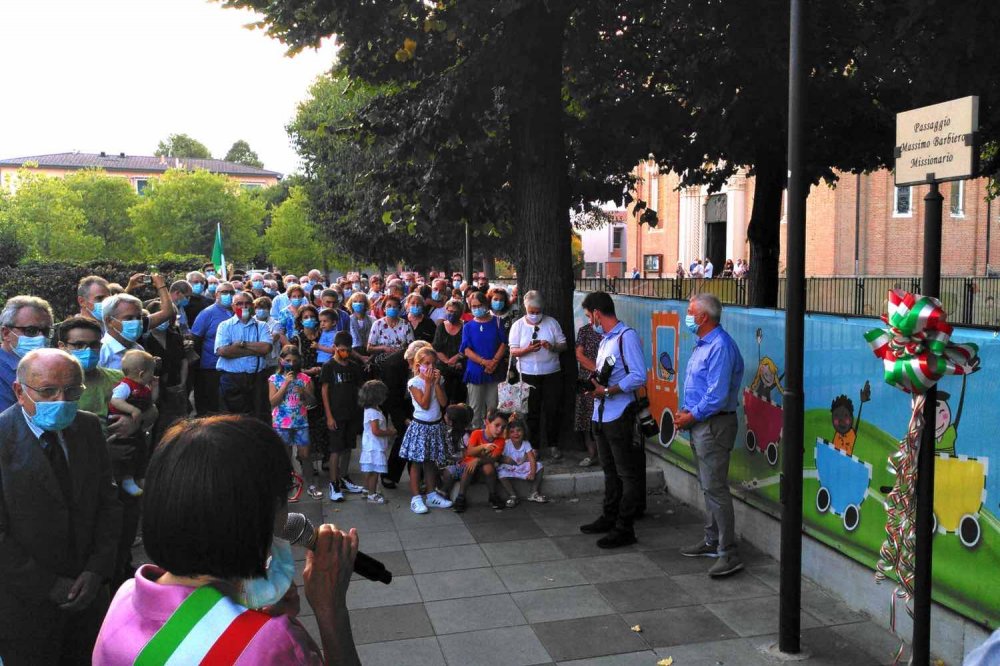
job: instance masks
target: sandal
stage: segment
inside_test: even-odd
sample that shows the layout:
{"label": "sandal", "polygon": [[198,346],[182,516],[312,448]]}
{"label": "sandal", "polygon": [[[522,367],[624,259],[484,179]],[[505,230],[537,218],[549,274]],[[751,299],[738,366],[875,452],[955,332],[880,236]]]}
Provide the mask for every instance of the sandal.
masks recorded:
{"label": "sandal", "polygon": [[533,492],[529,497],[528,495],[527,500],[538,503],[548,503],[548,498],[538,492]]}
{"label": "sandal", "polygon": [[518,502],[518,498],[516,495],[512,495],[507,499],[505,504],[507,508],[513,508],[517,506]]}

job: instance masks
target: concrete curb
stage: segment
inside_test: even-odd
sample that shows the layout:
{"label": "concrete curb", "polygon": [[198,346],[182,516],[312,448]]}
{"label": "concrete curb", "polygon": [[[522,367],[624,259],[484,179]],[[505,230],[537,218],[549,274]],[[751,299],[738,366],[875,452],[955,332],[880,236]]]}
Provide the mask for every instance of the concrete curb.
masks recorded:
{"label": "concrete curb", "polygon": [[[544,476],[540,492],[550,498],[570,498],[585,494],[603,492],[604,486],[604,476],[602,471],[589,471],[576,473],[560,473]],[[657,467],[647,467],[646,472],[647,491],[663,489],[665,485],[663,470]],[[484,483],[478,482],[468,488],[467,500],[478,502],[487,500],[488,492]],[[519,497],[527,497],[530,493],[531,484],[526,481],[514,480],[513,485]]]}

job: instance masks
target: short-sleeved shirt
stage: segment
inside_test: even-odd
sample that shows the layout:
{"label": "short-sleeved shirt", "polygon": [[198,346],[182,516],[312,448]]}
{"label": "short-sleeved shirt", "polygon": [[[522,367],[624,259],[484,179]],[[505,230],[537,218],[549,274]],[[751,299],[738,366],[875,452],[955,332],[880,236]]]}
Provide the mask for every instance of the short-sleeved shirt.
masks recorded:
{"label": "short-sleeved shirt", "polygon": [[469,455],[468,451],[472,448],[481,446],[484,444],[490,444],[489,453],[491,457],[497,458],[502,454],[506,441],[501,437],[491,440],[486,439],[484,428],[473,431],[469,439],[466,451],[466,455],[463,459],[463,464],[467,464],[478,458],[478,456]]}
{"label": "short-sleeved shirt", "polygon": [[200,368],[208,370],[216,370],[218,358],[215,352],[216,347],[215,340],[217,331],[220,324],[233,316],[233,312],[229,309],[222,307],[218,304],[213,305],[201,311],[196,318],[191,328],[192,334],[201,341],[200,358]]}
{"label": "short-sleeved shirt", "polygon": [[[318,341],[319,345],[325,347],[330,348],[334,348],[334,339],[338,331],[335,328],[328,331],[321,331]],[[317,350],[317,362],[322,364],[328,362],[332,357],[332,353],[321,350]]]}
{"label": "short-sleeved shirt", "polygon": [[836,449],[840,450],[849,455],[852,455],[856,439],[856,435],[855,430],[851,429],[843,435],[839,433],[835,433],[833,441],[833,445]]}
{"label": "short-sleeved shirt", "polygon": [[503,448],[502,455],[512,459],[517,466],[528,460],[527,456],[533,449],[530,443],[525,440],[522,440],[520,449],[516,448],[511,440],[507,439]]}
{"label": "short-sleeved shirt", "polygon": [[[312,384],[312,379],[304,373],[299,372],[293,381],[293,385],[285,395],[282,403],[272,409],[272,427],[283,429],[293,429],[308,428],[307,407],[301,396],[299,391],[292,390],[296,387],[304,388]],[[276,373],[269,377],[269,383],[276,389],[280,390],[287,380],[284,374]]]}
{"label": "short-sleeved shirt", "polygon": [[[468,322],[463,326],[462,339],[459,351],[470,349],[483,359],[490,359],[495,356],[501,344],[506,344],[507,338],[500,319],[492,316],[488,321],[482,322],[474,320]],[[499,364],[492,375],[487,375],[483,366],[470,360],[466,365],[463,381],[470,384],[498,383],[507,372],[507,368]]]}
{"label": "short-sleeved shirt", "polygon": [[[514,322],[511,328],[509,336],[509,344],[512,349],[522,349],[530,346],[534,340],[548,341],[552,346],[566,344],[566,338],[558,322],[555,318],[543,315],[537,324],[532,324],[523,317]],[[553,374],[560,371],[559,354],[552,349],[543,348],[523,355],[517,359],[520,372],[530,375],[544,375]]]}
{"label": "short-sleeved shirt", "polygon": [[[441,406],[436,395],[432,395],[430,404],[427,409],[423,409],[417,402],[411,392],[411,399],[413,406],[413,417],[421,421],[430,422],[434,422],[439,421],[442,417]],[[415,388],[421,391],[425,390],[425,380],[421,377],[412,377],[407,383],[407,389]]]}
{"label": "short-sleeved shirt", "polygon": [[433,320],[428,317],[424,316],[415,327],[411,325],[413,332],[413,339],[429,342],[433,342],[436,326]]}
{"label": "short-sleeved shirt", "polygon": [[358,402],[358,393],[364,381],[364,372],[362,366],[350,358],[344,365],[335,360],[331,360],[323,364],[319,378],[320,384],[326,386],[329,400],[330,413],[336,421],[343,420],[360,419],[362,410]]}
{"label": "short-sleeved shirt", "polygon": [[86,388],[83,393],[78,404],[79,409],[93,413],[100,417],[103,424],[109,411],[109,403],[113,389],[122,379],[124,374],[119,370],[97,367],[93,372],[86,375],[84,381]]}
{"label": "short-sleeved shirt", "polygon": [[413,331],[408,321],[404,319],[398,319],[395,326],[390,326],[387,318],[384,317],[374,322],[368,340],[368,347],[381,346],[404,347],[414,341]]}

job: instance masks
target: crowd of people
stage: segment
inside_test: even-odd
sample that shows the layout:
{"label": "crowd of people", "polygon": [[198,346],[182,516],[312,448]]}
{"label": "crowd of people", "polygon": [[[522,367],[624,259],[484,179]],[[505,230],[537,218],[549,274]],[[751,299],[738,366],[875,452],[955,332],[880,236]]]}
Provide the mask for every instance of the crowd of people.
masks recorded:
{"label": "crowd of people", "polygon": [[[293,644],[305,663],[322,656],[299,625],[268,621],[298,607],[293,585],[273,581],[291,561],[281,534],[289,507],[303,497],[341,503],[351,496],[381,505],[408,467],[408,509],[420,515],[436,510],[465,511],[469,484],[481,479],[495,511],[516,507],[521,500],[544,503],[544,467],[561,458],[560,416],[565,382],[559,356],[574,343],[578,375],[574,429],[578,446],[588,451],[580,466],[602,465],[606,495],[599,519],[580,527],[606,549],[635,543],[633,524],[645,511],[645,452],[635,444],[636,394],[644,386],[646,369],[638,333],[617,319],[610,295],[595,291],[582,302],[586,321],[571,344],[558,321],[547,314],[541,293],[490,284],[484,275],[404,272],[369,276],[355,271],[328,281],[317,269],[300,276],[253,270],[222,276],[209,264],[169,283],[160,275],[135,274],[124,288],[98,276],[84,277],[76,288],[77,312],[56,325],[49,303],[30,294],[9,299],[0,313],[0,567],[0,616],[19,618],[0,627],[0,656],[4,663],[88,663],[100,623],[94,663],[130,663],[159,642],[147,621],[180,613],[206,584],[243,610],[265,608],[271,615],[247,619],[280,645]],[[322,547],[308,556],[305,590],[316,611],[324,650],[356,661],[353,643],[344,639],[345,597],[358,536],[325,526],[318,534]],[[718,487],[719,454],[712,454],[711,501],[721,512],[689,555],[729,552],[729,574],[742,566],[733,553],[731,507]],[[522,414],[499,410],[500,384],[531,387]],[[135,570],[130,552],[141,539],[154,563]],[[163,592],[163,585],[180,585],[184,594]],[[359,447],[356,476],[352,477],[352,452]],[[248,583],[264,575],[264,593]]]}
{"label": "crowd of people", "polygon": [[693,279],[730,278],[745,278],[749,271],[749,264],[741,258],[736,259],[734,263],[733,259],[726,259],[721,272],[717,274],[714,265],[708,257],[701,259],[694,259],[686,269],[682,262],[678,262],[675,274],[676,279],[688,278]]}

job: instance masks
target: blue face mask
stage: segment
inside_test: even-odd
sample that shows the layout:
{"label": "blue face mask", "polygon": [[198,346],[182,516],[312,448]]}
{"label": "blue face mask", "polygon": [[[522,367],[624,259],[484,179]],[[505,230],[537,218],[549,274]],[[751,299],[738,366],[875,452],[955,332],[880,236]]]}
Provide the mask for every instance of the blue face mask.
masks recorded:
{"label": "blue face mask", "polygon": [[461,281],[459,280],[454,280],[452,284],[454,289],[459,289],[461,286]]}
{"label": "blue face mask", "polygon": [[496,312],[502,311],[505,306],[505,302],[501,300],[491,300],[491,306],[492,310]]}
{"label": "blue face mask", "polygon": [[258,290],[262,290],[264,286],[264,285],[263,281],[255,280],[251,282],[251,284],[252,288]]}
{"label": "blue face mask", "polygon": [[23,357],[31,351],[46,347],[46,338],[40,335],[31,337],[25,336],[19,336],[16,344],[13,350],[18,357]]}
{"label": "blue face mask", "polygon": [[354,283],[351,287],[353,291],[360,291],[361,289],[361,284],[359,283]]}
{"label": "blue face mask", "polygon": [[228,308],[232,306],[233,298],[233,294],[227,293],[220,296],[220,304],[224,307]]}
{"label": "blue face mask", "polygon": [[204,286],[201,282],[192,284],[192,290],[195,295],[201,295],[204,291]]}
{"label": "blue face mask", "polygon": [[78,401],[72,401],[36,402],[27,396],[35,404],[35,414],[29,418],[35,426],[45,431],[54,432],[63,430],[73,422],[77,414],[78,408]]}
{"label": "blue face mask", "polygon": [[423,307],[416,305],[409,307],[409,313],[414,316],[419,316],[423,314]]}
{"label": "blue face mask", "polygon": [[96,368],[99,360],[99,353],[89,348],[85,349],[79,350],[70,350],[70,353],[79,361],[85,372],[89,372]]}
{"label": "blue face mask", "polygon": [[121,334],[126,340],[134,342],[141,337],[143,325],[141,320],[132,320],[128,321],[121,321]]}
{"label": "blue face mask", "polygon": [[356,302],[351,305],[353,312],[359,314],[364,312],[365,308],[364,303]]}
{"label": "blue face mask", "polygon": [[592,322],[592,327],[595,332],[603,336],[605,332],[602,325],[599,323],[595,321],[596,322]]}
{"label": "blue face mask", "polygon": [[208,293],[214,295],[217,289],[218,285],[216,283],[212,283],[208,285]]}
{"label": "blue face mask", "polygon": [[312,281],[308,281],[308,282],[301,286],[303,286],[303,287],[306,292],[311,292],[316,283]]}
{"label": "blue face mask", "polygon": [[483,307],[476,307],[471,309],[474,317],[478,318],[482,318],[486,316],[488,312],[487,308]]}
{"label": "blue face mask", "polygon": [[315,319],[310,318],[308,319],[303,319],[302,324],[305,328],[310,329],[315,329],[319,322]]}
{"label": "blue face mask", "polygon": [[353,292],[353,289],[349,287],[345,287],[344,290],[344,296],[345,300],[350,297],[350,296]]}
{"label": "blue face mask", "polygon": [[436,290],[432,290],[431,297],[431,299],[437,301],[441,300],[441,296],[440,291]]}
{"label": "blue face mask", "polygon": [[447,314],[446,318],[449,322],[453,324],[457,324],[461,319],[461,315],[456,312],[452,312]]}
{"label": "blue face mask", "polygon": [[98,320],[102,320],[103,312],[103,302],[96,302],[91,309],[91,312],[94,318]]}
{"label": "blue face mask", "polygon": [[304,304],[306,299],[303,297],[294,297],[290,299],[290,304],[296,307],[300,306]]}
{"label": "blue face mask", "polygon": [[394,306],[390,306],[385,309],[385,313],[388,318],[397,318],[399,314],[399,308]]}
{"label": "blue face mask", "polygon": [[290,543],[274,536],[270,552],[270,560],[267,566],[265,577],[241,580],[238,603],[248,608],[257,609],[276,604],[285,594],[291,586],[295,573],[295,562]]}
{"label": "blue face mask", "polygon": [[185,297],[176,302],[176,305],[181,308],[184,308],[188,306],[190,302],[190,298],[185,296]]}
{"label": "blue face mask", "polygon": [[698,331],[699,327],[695,320],[694,315],[688,314],[685,318],[685,326],[688,331],[696,335]]}
{"label": "blue face mask", "polygon": [[260,321],[267,321],[269,314],[269,310],[260,308],[255,310],[255,314],[256,318]]}
{"label": "blue face mask", "polygon": [[171,322],[169,320],[160,324],[155,327],[155,330],[163,332],[167,330],[169,327]]}
{"label": "blue face mask", "polygon": [[209,270],[205,272],[206,277],[213,277],[216,275],[215,271]]}

